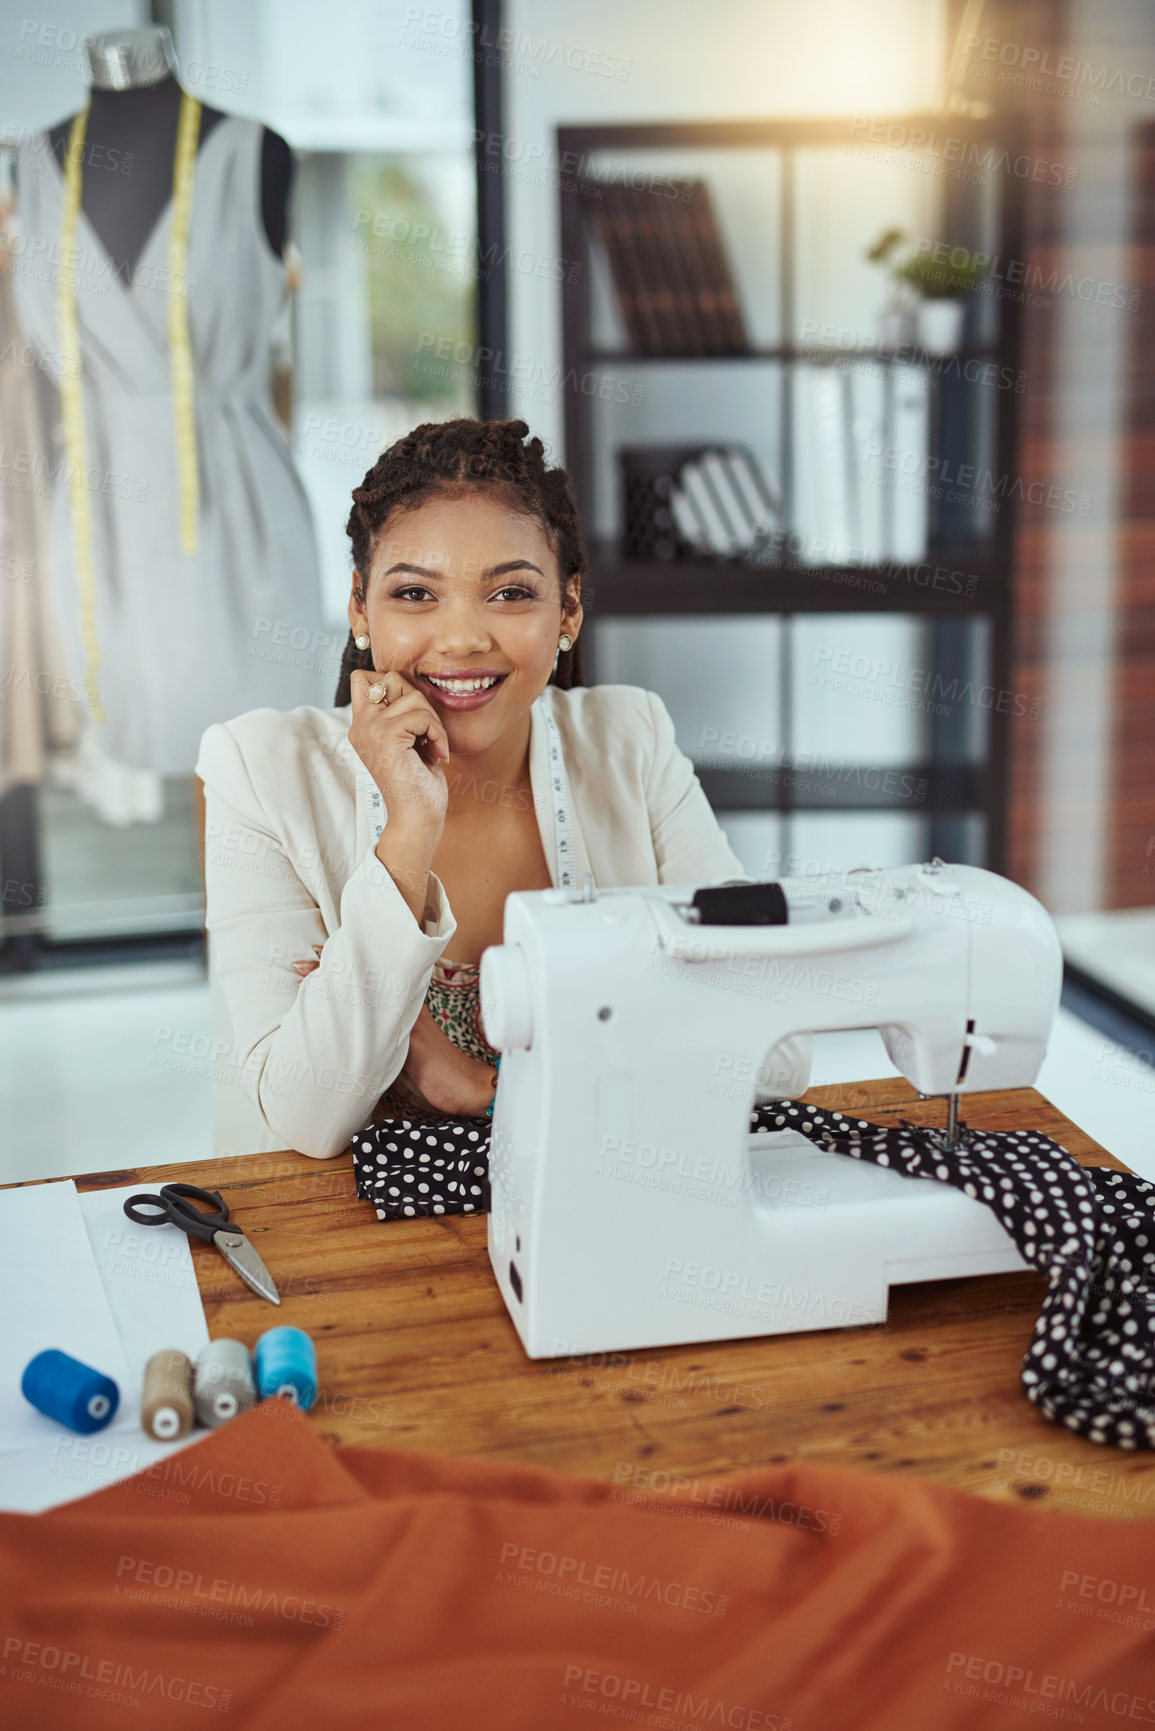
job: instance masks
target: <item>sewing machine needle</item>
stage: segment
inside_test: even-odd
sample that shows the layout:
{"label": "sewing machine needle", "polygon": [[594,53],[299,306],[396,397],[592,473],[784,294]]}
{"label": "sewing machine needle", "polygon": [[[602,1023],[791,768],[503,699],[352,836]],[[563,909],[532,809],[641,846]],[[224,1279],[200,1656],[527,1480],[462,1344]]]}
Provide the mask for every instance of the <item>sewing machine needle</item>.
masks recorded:
{"label": "sewing machine needle", "polygon": [[958,1145],[958,1107],[959,1099],[958,1094],[952,1092],[947,1095],[947,1120],[945,1138],[945,1145],[947,1149],[954,1150]]}

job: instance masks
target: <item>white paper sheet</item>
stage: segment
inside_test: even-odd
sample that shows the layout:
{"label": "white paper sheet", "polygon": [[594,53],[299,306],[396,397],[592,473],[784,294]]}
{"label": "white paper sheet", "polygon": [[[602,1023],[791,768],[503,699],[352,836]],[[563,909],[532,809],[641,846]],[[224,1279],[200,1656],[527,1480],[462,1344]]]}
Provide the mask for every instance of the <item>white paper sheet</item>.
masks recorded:
{"label": "white paper sheet", "polygon": [[21,1376],[32,1357],[47,1348],[57,1348],[114,1379],[123,1396],[129,1373],[124,1349],[91,1247],[75,1183],[68,1181],[6,1190],[0,1196],[0,1317],[0,1451],[49,1445],[62,1427],[33,1408],[21,1395]]}
{"label": "white paper sheet", "polygon": [[[8,1247],[0,1262],[0,1401],[0,1508],[33,1513],[93,1492],[140,1471],[210,1434],[196,1430],[177,1443],[157,1443],[140,1428],[140,1396],[145,1364],[154,1351],[175,1347],[194,1359],[209,1338],[186,1235],[176,1227],[138,1228],[123,1215],[123,1201],[140,1186],[78,1194],[72,1181],[0,1192],[0,1231]],[[33,1354],[53,1345],[113,1377],[121,1392],[120,1406],[112,1426],[82,1437],[35,1411],[19,1392],[22,1371]]]}
{"label": "white paper sheet", "polygon": [[138,1227],[123,1214],[123,1202],[131,1195],[141,1193],[139,1185],[82,1193],[79,1199],[91,1249],[128,1361],[131,1389],[138,1406],[144,1367],[151,1354],[164,1349],[178,1349],[194,1360],[209,1339],[187,1235],[176,1226]]}

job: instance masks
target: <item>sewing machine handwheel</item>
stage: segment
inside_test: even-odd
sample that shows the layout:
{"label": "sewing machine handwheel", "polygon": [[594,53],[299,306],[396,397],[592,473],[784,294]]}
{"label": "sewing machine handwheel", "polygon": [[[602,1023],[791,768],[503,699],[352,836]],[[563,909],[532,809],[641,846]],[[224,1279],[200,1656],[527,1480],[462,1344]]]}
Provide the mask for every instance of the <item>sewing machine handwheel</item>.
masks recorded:
{"label": "sewing machine handwheel", "polygon": [[788,913],[785,895],[779,882],[727,885],[696,889],[691,905],[699,912],[699,923],[703,925],[784,925],[788,923]]}
{"label": "sewing machine handwheel", "polygon": [[514,942],[488,947],[483,951],[480,968],[480,1009],[486,1040],[501,1053],[531,1047],[533,1031],[533,1001],[527,961],[522,946]]}

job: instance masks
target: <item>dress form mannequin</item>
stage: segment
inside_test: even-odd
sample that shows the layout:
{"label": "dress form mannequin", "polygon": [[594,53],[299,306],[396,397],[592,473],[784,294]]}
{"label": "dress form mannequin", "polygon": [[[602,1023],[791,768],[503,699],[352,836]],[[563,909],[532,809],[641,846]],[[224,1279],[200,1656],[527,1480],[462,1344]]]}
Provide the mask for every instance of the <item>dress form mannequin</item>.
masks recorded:
{"label": "dress form mannequin", "polygon": [[207,107],[181,90],[168,30],[153,26],[94,37],[87,45],[92,91],[86,110],[31,141],[20,187],[20,216],[28,241],[51,260],[77,259],[73,270],[26,272],[17,282],[21,317],[31,341],[51,357],[72,341],[80,368],[71,420],[63,390],[61,422],[53,434],[63,460],[53,505],[52,561],[78,708],[85,720],[76,764],[58,761],[58,774],[111,823],[154,821],[161,816],[161,778],[191,772],[203,727],[252,707],[290,708],[325,697],[326,670],[310,656],[292,658],[268,641],[278,623],[323,642],[318,562],[309,506],[271,396],[274,334],[290,288],[283,256],[293,161],[287,143],[259,122]]}
{"label": "dress form mannequin", "polygon": [[[155,26],[139,30],[107,33],[89,40],[87,51],[92,92],[85,138],[85,157],[92,170],[83,176],[82,209],[124,281],[128,281],[145,245],[172,194],[172,169],[182,91],[177,81],[171,39],[166,28]],[[262,221],[271,249],[283,257],[293,165],[291,151],[285,140],[266,126],[262,143],[261,174]],[[49,146],[63,169],[72,120],[72,116],[48,131]],[[202,103],[199,148],[226,115]],[[131,162],[131,197],[126,197],[124,165]],[[101,163],[118,165],[109,172],[98,171]]]}

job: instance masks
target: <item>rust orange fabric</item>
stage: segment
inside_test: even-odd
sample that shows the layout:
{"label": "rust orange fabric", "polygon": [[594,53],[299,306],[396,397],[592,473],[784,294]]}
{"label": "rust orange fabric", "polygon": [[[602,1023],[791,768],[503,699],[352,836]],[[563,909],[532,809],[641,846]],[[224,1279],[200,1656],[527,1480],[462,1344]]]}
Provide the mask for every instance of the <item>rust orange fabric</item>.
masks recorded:
{"label": "rust orange fabric", "polygon": [[0,1516],[0,1722],[10,1731],[224,1725],[252,1731],[339,1727],[344,1731],[578,1731],[595,1723],[806,1731],[919,1731],[1074,1723],[1094,1728],[1155,1723],[1155,1552],[1147,1523],[1099,1521],[997,1504],[912,1479],[790,1466],[695,1482],[665,1496],[486,1461],[387,1451],[332,1450],[290,1404],[272,1400],[135,1478],[41,1516]]}

